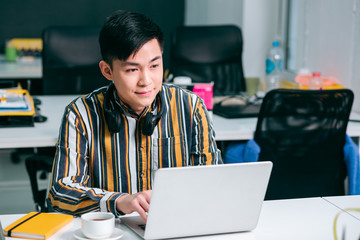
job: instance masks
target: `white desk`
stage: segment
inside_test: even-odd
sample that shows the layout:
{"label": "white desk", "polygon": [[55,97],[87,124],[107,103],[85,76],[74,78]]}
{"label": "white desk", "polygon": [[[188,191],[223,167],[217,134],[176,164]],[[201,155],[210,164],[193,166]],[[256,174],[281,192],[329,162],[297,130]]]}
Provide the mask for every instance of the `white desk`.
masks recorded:
{"label": "white desk", "polygon": [[[40,106],[41,114],[49,118],[43,123],[35,123],[35,127],[4,128],[0,128],[0,149],[9,148],[40,147],[45,147],[54,146],[56,143],[61,120],[65,106],[78,96],[72,95],[67,96],[34,96],[40,99],[42,103]],[[256,118],[228,119],[215,115],[213,115],[213,122],[216,133],[216,140],[244,140],[252,138],[256,127]],[[359,125],[358,123],[360,130],[360,122]]]}
{"label": "white desk", "polygon": [[[244,118],[230,119],[226,118],[213,114],[213,124],[216,136],[216,140],[222,141],[233,140],[245,140],[252,139],[255,131],[257,122],[257,118]],[[360,123],[359,128],[360,130]]]}
{"label": "white desk", "polygon": [[[42,102],[40,107],[41,111],[41,114],[47,116],[48,120],[43,123],[35,123],[35,127],[7,128],[0,128],[0,149],[5,148],[43,147],[54,146],[56,143],[61,120],[65,106],[78,96],[72,95],[68,95],[66,96],[37,96]],[[213,115],[213,123],[216,134],[216,140],[220,141],[235,140],[247,140],[252,138],[256,127],[257,118],[251,118],[229,119],[221,117],[217,115]],[[360,137],[360,122],[349,122],[347,132],[351,137]],[[360,119],[360,114],[352,113],[351,117]]]}
{"label": "white desk", "polygon": [[36,58],[32,61],[28,61],[19,59],[17,62],[7,62],[5,59],[4,55],[0,55],[0,79],[41,79],[42,77],[42,59],[40,58]]}
{"label": "white desk", "polygon": [[[247,140],[253,138],[254,133],[256,129],[257,118],[242,118],[232,119],[224,118],[220,116],[213,114],[213,123],[216,135],[216,140]],[[360,122],[353,122],[349,121],[347,128],[347,134],[351,137],[360,137]],[[351,112],[350,119],[355,119],[360,120],[360,113]]]}
{"label": "white desk", "polygon": [[[336,215],[341,211],[338,207],[333,205],[321,198],[305,198],[303,199],[269,201],[265,201],[263,207],[257,228],[253,232],[255,236],[255,239],[266,239],[270,240],[274,239],[290,239],[294,240],[299,239],[334,239],[333,230],[333,225]],[[344,212],[338,219],[337,228],[337,233],[338,239],[340,239],[343,231],[343,227],[346,226],[346,239],[358,239],[360,235],[360,220]]]}
{"label": "white desk", "polygon": [[76,96],[70,96],[42,96],[36,97],[43,101],[39,108],[41,109],[40,113],[48,118],[46,122],[40,123],[35,123],[35,127],[22,127],[4,128],[0,128],[0,149],[9,148],[43,147],[55,146],[58,137],[58,133],[61,121],[65,106],[71,102]]}
{"label": "white desk", "polygon": [[[360,220],[360,195],[350,195],[352,196],[341,197],[337,196],[333,197],[324,197],[325,200],[328,201],[338,207],[344,211],[348,212],[351,215]],[[357,211],[352,210],[354,209],[357,209]]]}
{"label": "white desk", "polygon": [[[333,222],[335,217],[341,210],[337,207],[322,198],[309,198],[305,199],[282,200],[274,201],[265,201],[261,213],[258,225],[255,230],[249,232],[186,238],[182,239],[193,239],[206,240],[219,239],[223,240],[230,239],[238,239],[275,240],[290,239],[294,240],[301,239],[334,239],[333,228]],[[346,239],[358,239],[360,235],[360,220],[346,213],[342,213],[338,219],[337,230],[337,236],[341,239],[342,231],[346,230]],[[74,239],[73,232],[80,228],[80,218],[75,218],[71,223],[52,236],[49,240]],[[124,236],[120,239],[141,239],[125,226],[119,223],[118,219],[115,226],[125,231]],[[2,223],[3,228],[24,215],[0,215],[0,219]],[[17,238],[7,238],[10,239],[19,239]]]}

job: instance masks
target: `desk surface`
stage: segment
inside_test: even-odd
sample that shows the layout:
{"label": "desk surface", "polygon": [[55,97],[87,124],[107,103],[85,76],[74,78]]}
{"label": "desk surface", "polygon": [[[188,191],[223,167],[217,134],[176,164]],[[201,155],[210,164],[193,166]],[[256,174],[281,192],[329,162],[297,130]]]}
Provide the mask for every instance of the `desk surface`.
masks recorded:
{"label": "desk surface", "polygon": [[29,61],[24,59],[20,59],[16,62],[7,62],[5,59],[4,55],[0,55],[0,79],[41,79],[42,77],[42,59],[40,58],[36,58],[32,60],[34,61]]}
{"label": "desk surface", "polygon": [[[249,232],[186,238],[181,239],[199,239],[203,240],[220,239],[240,239],[275,240],[290,239],[294,240],[301,239],[334,239],[333,225],[335,217],[341,210],[336,206],[321,198],[307,198],[303,199],[282,200],[272,201],[265,201],[263,205],[258,225],[255,230]],[[360,220],[345,212],[339,216],[336,229],[338,238],[341,239],[341,235],[346,231],[346,239],[358,239],[360,232]],[[80,228],[80,218],[75,218],[70,224],[66,226],[50,238],[50,240],[67,239],[74,239],[73,232]],[[121,229],[125,232],[121,239],[141,239],[117,220],[116,227]],[[0,218],[4,228],[23,215],[0,215]],[[342,200],[347,201],[348,196],[344,196],[337,199],[341,202]],[[7,238],[11,240],[16,238]]]}
{"label": "desk surface", "polygon": [[76,96],[68,95],[70,96],[42,96],[36,97],[41,100],[42,104],[40,106],[40,113],[48,118],[46,122],[40,123],[35,123],[35,127],[0,128],[0,148],[15,148],[38,147],[44,147],[55,146],[58,137],[58,133],[61,121],[65,106],[71,102]]}
{"label": "desk surface", "polygon": [[[348,212],[351,215],[360,220],[360,195],[352,195],[345,198],[344,198],[340,196],[332,197],[324,197],[324,201],[325,200],[338,207],[344,211]],[[356,208],[356,212],[355,210]]]}
{"label": "desk surface", "polygon": [[[64,96],[37,96],[42,101],[42,105],[40,106],[41,114],[47,116],[48,120],[43,123],[35,123],[35,127],[7,128],[0,128],[0,149],[9,148],[41,147],[54,146],[56,143],[61,120],[65,106],[78,96],[72,95],[66,95]],[[251,118],[229,119],[221,117],[217,115],[213,115],[213,123],[216,134],[216,140],[220,141],[235,140],[247,140],[252,138],[256,127],[257,118]],[[360,122],[349,122],[347,132],[351,136],[356,137],[360,137]],[[352,113],[351,118],[360,119],[360,114],[356,113]]]}
{"label": "desk surface", "polygon": [[[216,140],[222,141],[233,140],[245,140],[252,139],[256,128],[257,118],[244,118],[230,119],[226,118],[213,114],[213,124],[216,136]],[[360,123],[359,126],[360,128]]]}
{"label": "desk surface", "polygon": [[[265,201],[263,207],[257,228],[253,232],[257,239],[330,239],[334,239],[333,226],[336,215],[342,211],[340,208],[328,202],[322,198],[306,198],[302,199],[283,200],[271,201]],[[360,220],[347,213],[344,213],[339,216],[336,227],[338,239],[340,239],[345,225],[346,227],[346,239],[357,239],[360,235]],[[340,199],[346,201],[348,196],[342,196]]]}
{"label": "desk surface", "polygon": [[[224,118],[214,114],[213,117],[213,123],[216,135],[216,140],[245,140],[252,139],[255,131],[257,122],[257,118],[242,118],[232,119]],[[352,137],[360,137],[360,122],[355,122],[349,121],[347,128],[347,134]],[[360,120],[360,113],[351,112],[350,119]]]}

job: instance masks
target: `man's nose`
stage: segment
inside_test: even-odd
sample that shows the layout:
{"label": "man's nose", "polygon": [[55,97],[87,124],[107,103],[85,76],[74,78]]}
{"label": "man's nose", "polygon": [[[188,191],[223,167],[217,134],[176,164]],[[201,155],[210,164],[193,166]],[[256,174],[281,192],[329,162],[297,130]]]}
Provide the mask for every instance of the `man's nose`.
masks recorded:
{"label": "man's nose", "polygon": [[143,86],[147,86],[147,85],[151,84],[152,80],[151,81],[151,76],[150,72],[145,70],[146,71],[142,71],[139,82],[139,85]]}

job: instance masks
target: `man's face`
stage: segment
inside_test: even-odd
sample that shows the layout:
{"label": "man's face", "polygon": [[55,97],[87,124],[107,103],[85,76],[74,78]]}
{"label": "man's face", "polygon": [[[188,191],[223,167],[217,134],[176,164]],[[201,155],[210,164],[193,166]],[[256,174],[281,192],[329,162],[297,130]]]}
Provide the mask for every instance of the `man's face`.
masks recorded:
{"label": "man's face", "polygon": [[153,39],[144,44],[135,55],[132,55],[125,61],[117,59],[112,61],[112,71],[108,64],[103,61],[100,62],[100,67],[105,77],[110,80],[113,81],[120,99],[131,107],[135,112],[139,114],[143,111],[145,107],[151,105],[160,89],[162,84],[163,74],[163,69],[162,52],[157,40]]}

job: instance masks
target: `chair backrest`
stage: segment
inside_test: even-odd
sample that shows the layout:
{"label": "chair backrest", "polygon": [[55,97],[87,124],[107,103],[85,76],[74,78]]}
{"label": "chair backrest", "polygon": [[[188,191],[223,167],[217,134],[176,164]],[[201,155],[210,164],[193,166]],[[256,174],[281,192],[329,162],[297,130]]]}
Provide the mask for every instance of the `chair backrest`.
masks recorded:
{"label": "chair backrest", "polygon": [[243,43],[241,31],[239,27],[232,25],[218,25],[216,26],[183,26],[177,28],[172,37],[170,60],[170,72],[175,76],[187,76],[191,77],[193,83],[204,83],[214,82],[214,95],[234,95],[246,90],[242,62],[242,53]]}
{"label": "chair backrest", "polygon": [[350,89],[330,90],[296,90],[276,89],[267,93],[262,104],[259,115],[254,139],[259,145],[261,149],[258,161],[273,161],[273,169],[265,199],[276,199],[306,197],[344,195],[344,180],[346,176],[346,168],[343,149],[345,142],[346,130],[353,101],[353,93]]}
{"label": "chair backrest", "polygon": [[42,53],[43,63],[43,94],[79,94],[88,93],[97,88],[108,84],[109,83],[102,75],[98,65],[101,58],[100,49],[98,39],[100,28],[96,27],[48,27],[43,32],[43,49]]}

